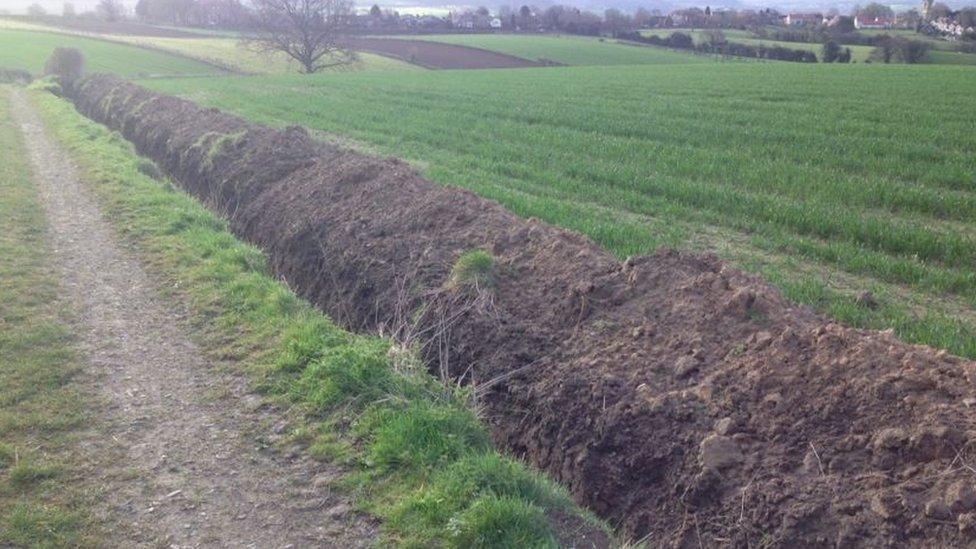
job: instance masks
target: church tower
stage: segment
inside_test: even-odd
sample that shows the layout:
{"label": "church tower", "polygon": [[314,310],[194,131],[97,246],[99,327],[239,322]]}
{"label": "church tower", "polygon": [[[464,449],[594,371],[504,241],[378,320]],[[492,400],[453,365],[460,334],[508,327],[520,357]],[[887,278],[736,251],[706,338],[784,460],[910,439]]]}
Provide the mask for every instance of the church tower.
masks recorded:
{"label": "church tower", "polygon": [[930,14],[931,8],[933,4],[933,0],[922,0],[922,16],[923,20],[930,20]]}

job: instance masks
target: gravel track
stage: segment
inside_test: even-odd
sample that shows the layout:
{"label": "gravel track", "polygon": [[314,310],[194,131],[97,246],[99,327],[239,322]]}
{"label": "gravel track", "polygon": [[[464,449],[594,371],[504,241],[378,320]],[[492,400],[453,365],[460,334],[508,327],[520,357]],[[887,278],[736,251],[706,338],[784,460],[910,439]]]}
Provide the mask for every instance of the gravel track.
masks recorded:
{"label": "gravel track", "polygon": [[180,314],[160,298],[154,279],[121,243],[82,184],[66,153],[45,134],[42,124],[22,91],[13,91],[13,114],[24,134],[41,200],[48,218],[54,261],[60,269],[62,291],[78,312],[80,344],[89,365],[89,387],[106,403],[101,417],[105,426],[93,426],[93,435],[80,444],[98,465],[96,478],[84,478],[105,495],[95,514],[109,523],[107,546],[230,547],[362,547],[373,543],[376,525],[352,511],[351,503],[327,487],[342,471],[303,458],[296,452],[285,454],[260,449],[258,440],[279,418],[260,404],[260,398],[247,392],[243,378],[216,369],[188,336]]}

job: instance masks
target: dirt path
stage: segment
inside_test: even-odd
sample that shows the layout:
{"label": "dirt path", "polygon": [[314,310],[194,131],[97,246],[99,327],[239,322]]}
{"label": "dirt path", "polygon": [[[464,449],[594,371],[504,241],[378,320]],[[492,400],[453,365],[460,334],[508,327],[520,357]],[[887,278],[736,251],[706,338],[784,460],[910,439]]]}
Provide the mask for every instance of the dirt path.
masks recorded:
{"label": "dirt path", "polygon": [[374,538],[374,527],[351,510],[349,503],[326,486],[340,471],[297,457],[262,451],[250,432],[274,419],[260,409],[260,399],[247,393],[242,379],[216,371],[184,333],[179,316],[159,299],[153,282],[132,255],[123,248],[82,185],[66,154],[46,134],[22,91],[14,91],[13,115],[22,129],[49,224],[56,263],[60,266],[63,290],[79,311],[81,345],[90,363],[92,384],[107,403],[106,428],[96,427],[102,434],[85,443],[90,451],[103,457],[98,479],[86,479],[104,488],[104,508],[95,512],[122,526],[111,530],[108,546],[250,547],[367,546]]}

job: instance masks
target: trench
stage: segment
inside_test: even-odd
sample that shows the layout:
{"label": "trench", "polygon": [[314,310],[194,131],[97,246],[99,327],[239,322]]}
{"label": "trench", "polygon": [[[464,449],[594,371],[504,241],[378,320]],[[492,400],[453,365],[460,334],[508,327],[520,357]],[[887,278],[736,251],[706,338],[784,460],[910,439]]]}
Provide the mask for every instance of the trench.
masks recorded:
{"label": "trench", "polygon": [[[312,139],[302,127],[275,130],[111,77],[95,75],[65,89],[81,113],[121,133],[189,193],[228,219],[234,233],[265,251],[272,268],[300,294],[350,329],[376,331],[418,346],[434,372],[471,385],[480,396],[496,444],[564,483],[577,501],[616,525],[625,537],[648,537],[656,545],[907,544],[964,543],[966,504],[953,510],[952,520],[926,520],[932,497],[946,499],[967,473],[955,464],[969,455],[976,419],[964,402],[973,397],[974,364],[932,349],[901,343],[889,334],[844,328],[792,304],[766,283],[710,256],[669,250],[620,262],[582,236],[516,215],[469,192],[430,183],[401,160],[371,157]],[[490,256],[486,284],[458,284],[457,262],[475,250]]]}

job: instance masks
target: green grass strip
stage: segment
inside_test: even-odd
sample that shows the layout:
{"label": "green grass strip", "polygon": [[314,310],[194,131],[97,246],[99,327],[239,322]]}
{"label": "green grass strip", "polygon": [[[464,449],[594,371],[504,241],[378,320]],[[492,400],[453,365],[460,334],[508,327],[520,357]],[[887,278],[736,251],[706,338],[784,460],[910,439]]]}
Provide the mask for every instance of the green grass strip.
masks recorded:
{"label": "green grass strip", "polygon": [[196,200],[144,174],[154,173],[121,137],[80,116],[68,103],[38,91],[32,97],[56,137],[68,148],[103,206],[106,216],[165,281],[174,298],[186,306],[205,350],[245,370],[259,392],[294,410],[300,419],[289,438],[305,442],[314,456],[347,460],[353,471],[341,484],[352,491],[365,510],[383,519],[387,541],[402,546],[489,547],[546,547],[558,544],[551,518],[554,514],[579,516],[588,524],[597,525],[596,520],[573,505],[565,492],[549,480],[493,450],[487,430],[477,418],[464,391],[447,387],[430,376],[409,350],[398,349],[387,340],[347,333],[268,274],[264,254],[232,236],[225,222],[211,214]]}
{"label": "green grass strip", "polygon": [[0,546],[41,547],[95,546],[96,532],[85,512],[87,496],[75,479],[81,465],[74,444],[86,421],[85,398],[74,380],[80,369],[67,316],[58,299],[58,285],[49,265],[45,218],[31,180],[20,132],[11,119],[7,91],[0,87]]}
{"label": "green grass strip", "polygon": [[56,47],[70,47],[78,49],[85,57],[87,70],[94,72],[111,72],[131,77],[180,76],[196,76],[220,74],[220,70],[215,67],[185,56],[150,50],[129,45],[91,38],[51,32],[38,32],[0,28],[0,67],[22,69],[35,74],[41,74],[45,62]]}

